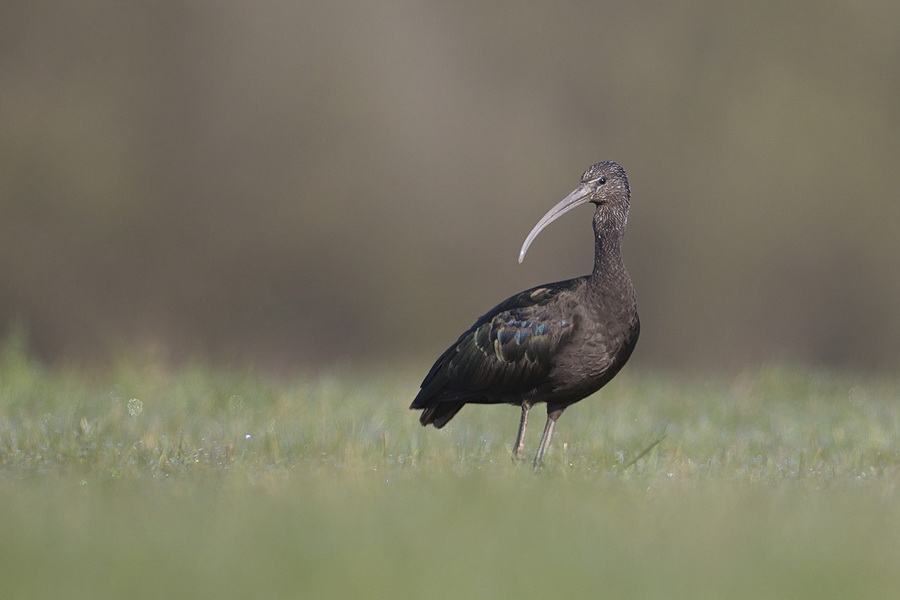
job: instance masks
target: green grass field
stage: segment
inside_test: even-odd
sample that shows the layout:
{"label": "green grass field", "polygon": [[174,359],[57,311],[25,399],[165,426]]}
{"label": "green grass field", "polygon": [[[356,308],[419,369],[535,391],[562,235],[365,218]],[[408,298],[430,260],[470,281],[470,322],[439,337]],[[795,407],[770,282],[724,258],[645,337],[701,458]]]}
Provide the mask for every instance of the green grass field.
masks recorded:
{"label": "green grass field", "polygon": [[[519,412],[513,406],[466,407],[445,430],[423,429],[407,408],[426,363],[404,373],[339,371],[287,380],[197,366],[168,369],[151,360],[128,360],[101,375],[60,368],[49,370],[31,361],[20,338],[13,337],[0,353],[0,599],[192,598],[801,598],[882,599],[900,596],[900,386],[897,381],[773,368],[718,379],[646,373],[628,369],[601,393],[571,408],[560,420],[550,455],[539,473],[509,459]],[[533,453],[543,423],[536,409],[527,449]]]}

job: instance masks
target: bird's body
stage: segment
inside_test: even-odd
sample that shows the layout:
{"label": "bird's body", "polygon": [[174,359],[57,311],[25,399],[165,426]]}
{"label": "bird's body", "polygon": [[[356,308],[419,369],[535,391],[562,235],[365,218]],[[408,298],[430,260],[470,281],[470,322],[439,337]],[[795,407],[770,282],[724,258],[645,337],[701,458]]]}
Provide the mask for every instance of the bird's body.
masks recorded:
{"label": "bird's body", "polygon": [[534,465],[538,465],[549,444],[555,422],[566,408],[598,390],[614,377],[631,355],[638,338],[640,327],[633,287],[619,252],[630,201],[630,192],[624,170],[615,162],[596,163],[584,173],[581,185],[542,219],[526,240],[520,255],[520,263],[529,244],[544,226],[577,205],[593,201],[597,206],[593,221],[595,236],[595,265],[590,275],[535,287],[511,297],[487,312],[438,358],[425,378],[410,408],[424,410],[419,421],[441,428],[467,403],[482,404],[508,403],[522,407],[521,419],[514,451],[515,458],[521,458],[528,412],[535,403],[547,403],[548,419]]}

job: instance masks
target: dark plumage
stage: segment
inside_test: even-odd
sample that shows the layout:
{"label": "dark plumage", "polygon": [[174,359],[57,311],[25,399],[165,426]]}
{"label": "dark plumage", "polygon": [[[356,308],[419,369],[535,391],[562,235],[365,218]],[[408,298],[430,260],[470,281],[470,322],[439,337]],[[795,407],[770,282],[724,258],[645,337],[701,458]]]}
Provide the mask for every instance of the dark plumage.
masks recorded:
{"label": "dark plumage", "polygon": [[521,407],[521,418],[514,449],[515,459],[522,459],[528,411],[535,403],[546,402],[548,418],[533,465],[537,468],[550,442],[555,422],[566,408],[596,391],[612,379],[630,357],[638,338],[640,326],[633,287],[620,254],[630,203],[630,191],[625,170],[615,162],[600,162],[586,169],[580,185],[539,221],[523,244],[519,258],[521,263],[530,244],[545,226],[574,207],[590,202],[597,206],[594,214],[595,256],[592,274],[536,287],[505,300],[478,319],[432,366],[410,408],[423,410],[419,421],[441,428],[466,404],[510,403]]}

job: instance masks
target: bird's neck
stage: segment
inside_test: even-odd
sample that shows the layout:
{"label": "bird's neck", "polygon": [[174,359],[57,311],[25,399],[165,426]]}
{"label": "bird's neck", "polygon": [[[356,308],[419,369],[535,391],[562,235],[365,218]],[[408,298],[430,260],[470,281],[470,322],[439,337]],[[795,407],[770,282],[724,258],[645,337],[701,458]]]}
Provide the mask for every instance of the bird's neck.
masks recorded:
{"label": "bird's neck", "polygon": [[621,253],[621,235],[615,237],[609,236],[596,236],[595,241],[595,253],[592,280],[599,282],[606,282],[613,283],[623,274],[627,275]]}
{"label": "bird's neck", "polygon": [[620,306],[624,308],[633,303],[634,295],[633,286],[623,261],[621,253],[621,244],[623,236],[624,228],[601,224],[595,230],[595,251],[594,266],[589,285],[592,304],[601,305],[608,309],[613,305]]}

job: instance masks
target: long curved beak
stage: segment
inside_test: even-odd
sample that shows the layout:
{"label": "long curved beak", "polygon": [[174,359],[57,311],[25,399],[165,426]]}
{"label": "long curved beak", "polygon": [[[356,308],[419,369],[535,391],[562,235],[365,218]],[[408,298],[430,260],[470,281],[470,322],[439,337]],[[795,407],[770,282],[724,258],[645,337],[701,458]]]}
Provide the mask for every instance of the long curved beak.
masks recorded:
{"label": "long curved beak", "polygon": [[518,262],[522,263],[525,255],[530,245],[540,232],[548,225],[564,214],[577,207],[589,201],[590,196],[595,190],[593,184],[583,183],[552,208],[543,216],[528,235],[525,240],[520,251]]}

